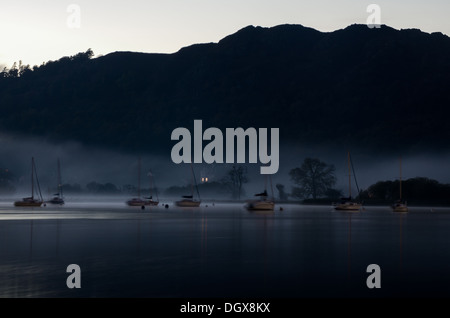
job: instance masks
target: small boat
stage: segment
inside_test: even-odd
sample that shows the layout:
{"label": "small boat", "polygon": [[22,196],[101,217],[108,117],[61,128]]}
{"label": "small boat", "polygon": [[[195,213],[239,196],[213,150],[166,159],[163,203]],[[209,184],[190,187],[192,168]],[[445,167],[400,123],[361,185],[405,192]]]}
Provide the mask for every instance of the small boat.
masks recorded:
{"label": "small boat", "polygon": [[362,209],[362,204],[352,201],[352,198],[350,197],[348,198],[341,198],[341,202],[334,205],[334,208],[337,210],[356,211],[360,211],[361,207]]}
{"label": "small boat", "polygon": [[132,206],[139,206],[143,208],[145,206],[155,206],[159,204],[159,200],[155,201],[152,196],[153,186],[152,178],[153,176],[151,172],[147,175],[150,177],[151,190],[150,197],[145,198],[141,198],[141,160],[139,157],[138,170],[138,196],[130,199],[126,201],[127,205]]}
{"label": "small boat", "polygon": [[132,198],[126,201],[126,203],[130,206],[144,206],[145,204],[145,200],[140,198]]}
{"label": "small boat", "polygon": [[138,165],[138,189],[137,187],[138,192],[138,196],[130,199],[126,201],[127,205],[132,206],[139,206],[143,207],[144,205],[144,201],[141,197],[140,191],[141,175],[141,159],[139,156]]}
{"label": "small boat", "polygon": [[157,206],[159,203],[159,201],[156,201],[151,198],[153,197],[148,197],[144,199],[144,205],[151,206]]}
{"label": "small boat", "polygon": [[156,200],[153,199],[153,188],[154,182],[153,177],[153,173],[150,171],[148,174],[148,175],[150,179],[150,196],[145,198],[144,203],[144,205],[155,206],[156,206],[159,204],[159,200],[156,188],[155,190],[156,194]]}
{"label": "small boat", "polygon": [[[191,195],[186,195],[182,196],[182,199],[175,202],[176,205],[180,207],[199,207],[201,203],[200,195],[197,184],[194,171],[191,162],[191,168],[193,183],[191,180]],[[198,199],[194,199],[193,191],[193,187],[194,183],[196,188]]]}
{"label": "small boat", "polygon": [[269,200],[266,191],[263,191],[265,192],[259,194],[255,194],[255,196],[259,196],[261,198],[258,200],[254,200],[247,202],[245,207],[249,210],[253,211],[254,210],[274,210],[274,208],[275,204],[273,200]]}
{"label": "small boat", "polygon": [[272,191],[272,198],[268,199],[267,186],[267,178],[266,176],[266,182],[265,189],[262,193],[254,194],[261,199],[256,200],[248,201],[245,206],[247,210],[252,211],[273,211],[275,206],[272,183],[272,180],[270,179]]}
{"label": "small boat", "polygon": [[408,207],[406,201],[402,201],[402,176],[401,161],[401,157],[400,160],[400,165],[399,163],[400,168],[399,187],[400,187],[399,192],[399,200],[396,201],[391,207],[394,213],[395,212],[408,212]]}
{"label": "small boat", "polygon": [[175,202],[177,206],[182,207],[196,207],[200,206],[201,202],[201,201],[193,199],[193,196],[182,196],[183,199]]}
{"label": "small boat", "polygon": [[[34,159],[34,157],[32,157],[32,162],[31,167],[32,165],[31,174],[31,197],[28,197],[24,198],[20,201],[16,201],[14,202],[14,206],[19,207],[39,207],[44,203],[42,197],[39,184],[37,177],[36,169]],[[35,199],[34,194],[34,178],[36,177],[37,186],[39,191],[40,199]]]}
{"label": "small boat", "polygon": [[65,203],[64,199],[63,198],[63,194],[61,178],[60,166],[60,162],[58,158],[57,166],[58,168],[57,185],[58,193],[55,193],[53,198],[47,201],[47,203],[58,205],[64,205]]}
{"label": "small boat", "polygon": [[20,201],[15,201],[14,204],[17,207],[40,207],[43,203],[43,201],[41,200],[36,199],[33,197],[28,197],[24,198]]}
{"label": "small boat", "polygon": [[127,204],[130,206],[157,206],[159,203],[159,201],[154,201],[151,197],[149,198],[144,198],[146,199],[138,198],[133,198],[127,201]]}
{"label": "small boat", "polygon": [[406,202],[402,202],[399,200],[390,207],[393,209],[393,212],[408,212],[408,207]]}
{"label": "small boat", "polygon": [[159,200],[157,197],[157,200],[153,200],[153,196],[151,195],[148,197],[143,198],[137,197],[139,198],[133,198],[127,201],[127,204],[130,206],[156,206],[159,204]]}
{"label": "small boat", "polygon": [[126,203],[130,206],[156,206],[160,203],[158,201],[154,201],[151,197],[147,198],[143,198],[145,199],[139,198],[133,198],[127,201]]}
{"label": "small boat", "polygon": [[[355,211],[359,212],[362,208],[362,204],[354,201],[353,199],[352,201],[351,179],[351,171],[353,168],[352,162],[351,161],[350,152],[348,152],[348,160],[349,182],[349,197],[345,198],[345,197],[340,199],[342,200],[338,203],[334,203],[334,208],[335,210],[348,211]],[[355,178],[355,183],[356,181],[356,176]]]}

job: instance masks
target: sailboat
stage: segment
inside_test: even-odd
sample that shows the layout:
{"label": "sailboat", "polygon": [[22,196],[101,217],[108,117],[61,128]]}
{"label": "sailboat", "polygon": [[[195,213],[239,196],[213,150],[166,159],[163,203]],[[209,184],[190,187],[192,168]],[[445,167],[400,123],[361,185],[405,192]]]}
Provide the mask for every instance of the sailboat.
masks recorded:
{"label": "sailboat", "polygon": [[400,159],[400,165],[399,163],[400,168],[399,189],[399,200],[394,203],[391,207],[393,210],[393,212],[408,212],[408,209],[406,201],[404,203],[402,200],[402,178],[401,161],[401,157]]}
{"label": "sailboat", "polygon": [[[182,196],[182,199],[175,202],[176,205],[180,207],[199,207],[201,202],[200,196],[196,180],[195,175],[192,164],[191,162],[191,166],[192,178],[195,182],[191,182],[191,194]],[[198,197],[198,200],[194,199],[194,195],[193,186],[195,184],[196,189]]]}
{"label": "sailboat", "polygon": [[58,172],[57,179],[57,188],[58,192],[54,194],[54,196],[51,200],[47,201],[48,203],[55,204],[63,205],[65,203],[63,198],[63,194],[61,178],[60,165],[60,161],[58,158],[57,165]]}
{"label": "sailboat", "polygon": [[[254,200],[247,202],[245,206],[247,210],[251,211],[262,210],[269,210],[274,210],[275,203],[273,199],[274,198],[273,191],[273,186],[272,189],[272,197],[268,199],[267,186],[266,184],[265,190],[261,193],[258,193],[254,195],[260,198],[258,200]],[[266,183],[267,183],[267,177],[266,179]],[[272,186],[272,181],[271,184]]]}
{"label": "sailboat", "polygon": [[128,200],[126,203],[130,206],[139,206],[143,207],[147,205],[158,205],[159,202],[157,201],[152,200],[152,196],[149,196],[151,197],[145,199],[141,198],[141,158],[139,158],[138,165],[138,196]]}
{"label": "sailboat", "polygon": [[156,200],[153,200],[153,187],[154,183],[153,178],[153,173],[150,171],[148,174],[148,175],[150,179],[150,196],[144,199],[144,205],[151,205],[155,206],[159,204],[159,200],[158,195],[156,190]]}
{"label": "sailboat", "polygon": [[[43,203],[42,195],[37,177],[36,169],[35,164],[34,157],[32,157],[31,170],[31,197],[28,197],[24,198],[20,201],[16,201],[14,202],[14,206],[21,207],[40,207]],[[36,176],[36,180],[38,188],[40,199],[35,199],[34,194],[34,179]]]}
{"label": "sailboat", "polygon": [[[349,151],[348,154],[348,161],[349,181],[349,197],[345,198],[341,198],[341,202],[333,205],[336,210],[354,211],[358,211],[362,208],[362,204],[359,203],[352,200],[351,181],[351,171],[353,167],[351,160],[350,153]],[[356,176],[355,178],[355,183],[356,181]]]}

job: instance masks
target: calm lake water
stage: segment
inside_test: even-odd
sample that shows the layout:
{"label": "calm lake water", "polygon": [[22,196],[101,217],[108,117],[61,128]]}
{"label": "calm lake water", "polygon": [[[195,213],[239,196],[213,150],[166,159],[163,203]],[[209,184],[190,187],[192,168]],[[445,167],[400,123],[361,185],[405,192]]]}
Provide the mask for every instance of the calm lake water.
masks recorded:
{"label": "calm lake water", "polygon": [[[450,208],[411,208],[409,213],[394,213],[387,207],[367,207],[361,212],[337,212],[329,206],[278,205],[273,213],[256,213],[245,210],[242,204],[205,203],[199,208],[177,208],[170,201],[167,209],[162,206],[141,208],[128,207],[121,201],[111,202],[68,202],[64,207],[16,208],[9,202],[0,202],[0,296],[5,298],[90,297],[151,297],[155,298],[204,297],[268,297],[272,298],[339,297],[450,297]],[[81,289],[69,289],[66,285],[67,274],[66,269],[69,264],[78,264],[81,269]],[[381,289],[369,289],[365,282],[369,275],[366,271],[368,264],[378,264],[381,269]]]}

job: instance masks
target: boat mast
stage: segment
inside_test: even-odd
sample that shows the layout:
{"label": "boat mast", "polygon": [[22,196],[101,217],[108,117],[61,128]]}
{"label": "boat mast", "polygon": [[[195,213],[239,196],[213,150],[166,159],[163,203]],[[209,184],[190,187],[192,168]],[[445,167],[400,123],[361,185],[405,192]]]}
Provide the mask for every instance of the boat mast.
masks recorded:
{"label": "boat mast", "polygon": [[142,197],[141,196],[140,192],[141,184],[141,159],[139,156],[138,165],[138,198]]}
{"label": "boat mast", "polygon": [[57,162],[58,176],[57,175],[58,181],[57,179],[58,183],[58,195],[61,199],[63,195],[62,192],[62,186],[60,167],[60,161],[58,158]]}
{"label": "boat mast", "polygon": [[151,171],[149,175],[150,179],[150,198],[152,198],[153,194],[153,184],[152,175]]}
{"label": "boat mast", "polygon": [[[196,190],[198,197],[199,200],[201,200],[200,198],[200,194],[199,192],[197,183],[195,175],[193,168],[193,165],[191,160],[191,167],[192,177],[195,183]],[[192,197],[193,195],[193,186],[191,182],[191,187]]]}
{"label": "boat mast", "polygon": [[349,196],[351,199],[351,173],[350,158],[350,153],[348,150],[348,164],[349,180]]}
{"label": "boat mast", "polygon": [[[39,193],[40,201],[43,201],[43,199],[41,191],[38,177],[37,172],[37,170],[35,165],[34,156],[32,159],[32,171],[34,171],[33,175],[36,177],[36,181]],[[33,189],[34,187],[34,179],[32,183],[33,185]],[[32,196],[34,200],[34,195],[32,195]],[[33,179],[33,176],[32,177]]]}
{"label": "boat mast", "polygon": [[31,197],[33,201],[34,199],[34,157],[32,157],[32,162],[31,179]]}
{"label": "boat mast", "polygon": [[153,179],[154,177],[151,169],[149,173],[148,174],[148,175],[150,179],[150,198],[152,199],[153,195],[153,191],[154,189],[155,191],[156,196],[158,202],[159,201],[158,192],[157,194],[157,189],[155,186],[155,190],[154,187],[155,183]]}
{"label": "boat mast", "polygon": [[400,198],[400,202],[402,198],[402,175],[401,160],[401,156],[399,161],[400,175],[399,184]]}
{"label": "boat mast", "polygon": [[155,184],[153,177],[154,179],[153,175],[152,173],[152,185],[155,185],[155,190],[154,188],[156,196],[158,203],[159,201],[158,190],[156,186],[156,182]]}

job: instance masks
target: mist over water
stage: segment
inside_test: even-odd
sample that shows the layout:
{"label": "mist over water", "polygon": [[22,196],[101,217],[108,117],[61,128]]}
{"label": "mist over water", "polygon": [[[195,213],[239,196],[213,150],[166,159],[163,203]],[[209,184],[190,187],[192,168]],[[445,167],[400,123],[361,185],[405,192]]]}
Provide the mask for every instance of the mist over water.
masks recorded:
{"label": "mist over water", "polygon": [[[402,180],[418,177],[425,177],[437,180],[442,183],[450,183],[450,152],[435,153],[423,150],[415,152],[410,152],[406,154],[398,153],[394,153],[388,154],[350,148],[344,148],[332,145],[326,146],[306,146],[282,145],[280,148],[280,168],[277,174],[273,176],[274,183],[281,183],[285,185],[288,192],[293,184],[289,176],[289,171],[296,167],[300,167],[306,157],[317,158],[326,163],[334,165],[337,181],[335,188],[342,190],[345,195],[348,191],[348,165],[347,154],[350,150],[354,171],[360,189],[366,189],[371,185],[379,181],[394,180],[399,179],[400,169],[400,156],[401,158]],[[354,196],[356,193],[355,181],[352,170],[351,174],[352,190]]]}
{"label": "mist over water", "polygon": [[[173,186],[190,186],[193,182],[190,164],[176,164],[171,161],[170,152],[159,154],[152,154],[151,145],[144,145],[141,154],[124,153],[89,146],[76,142],[54,143],[39,137],[22,137],[1,135],[0,140],[0,169],[7,169],[17,177],[15,196],[29,195],[30,189],[31,157],[35,158],[38,176],[42,192],[46,194],[56,191],[57,179],[57,159],[61,162],[62,184],[78,184],[83,188],[90,182],[111,183],[121,188],[125,185],[137,186],[139,156],[141,159],[141,188],[147,190],[150,186],[149,171],[153,173],[153,180],[161,195],[164,189]],[[348,190],[348,174],[347,151],[350,150],[359,188],[364,190],[378,181],[399,179],[399,157],[402,156],[402,178],[426,177],[437,180],[442,183],[450,183],[450,154],[419,152],[405,155],[396,153],[389,155],[363,152],[356,149],[345,149],[334,146],[303,146],[280,143],[280,167],[275,175],[260,175],[261,163],[246,164],[249,182],[244,185],[244,198],[249,198],[266,188],[278,196],[276,184],[283,184],[289,194],[293,185],[288,172],[295,167],[300,167],[304,159],[308,157],[317,158],[324,162],[335,166],[337,181],[335,188],[342,190],[346,194]],[[209,182],[216,181],[220,182],[231,168],[232,164],[203,164],[192,164],[197,183],[201,183],[201,178],[207,177]],[[223,199],[230,199],[222,193]],[[173,143],[168,135],[168,143]],[[351,188],[357,190],[354,183]]]}

